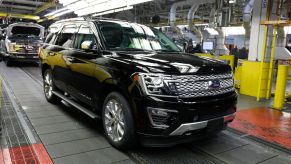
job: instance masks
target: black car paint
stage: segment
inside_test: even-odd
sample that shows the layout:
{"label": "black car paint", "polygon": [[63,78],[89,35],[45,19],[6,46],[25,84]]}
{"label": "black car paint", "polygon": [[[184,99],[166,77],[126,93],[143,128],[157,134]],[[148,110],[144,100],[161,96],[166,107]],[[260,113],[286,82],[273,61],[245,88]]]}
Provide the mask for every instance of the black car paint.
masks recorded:
{"label": "black car paint", "polygon": [[[207,120],[235,113],[236,111],[237,93],[233,92],[217,96],[196,98],[190,98],[184,99],[177,97],[149,96],[143,93],[138,83],[132,79],[132,75],[139,72],[144,72],[159,73],[175,75],[187,75],[191,73],[182,73],[171,63],[179,63],[191,65],[200,69],[196,72],[191,74],[216,74],[230,72],[233,70],[229,66],[219,61],[207,58],[203,58],[190,54],[179,52],[145,52],[141,51],[131,52],[102,50],[94,51],[87,51],[61,47],[56,45],[44,44],[41,54],[42,66],[43,71],[50,67],[53,72],[53,78],[56,85],[59,89],[68,93],[79,101],[86,104],[100,114],[104,99],[109,92],[113,91],[117,91],[126,97],[131,107],[135,122],[136,132],[142,136],[161,137],[172,138],[168,135],[181,124],[193,122],[193,117],[198,116],[200,121]],[[167,109],[173,109],[179,112],[177,116],[168,124],[172,125],[167,129],[155,128],[150,122],[146,107],[151,107]],[[153,72],[151,68],[155,68],[159,72]],[[222,124],[223,121],[218,121],[217,124]],[[213,131],[220,130],[220,128]]]}

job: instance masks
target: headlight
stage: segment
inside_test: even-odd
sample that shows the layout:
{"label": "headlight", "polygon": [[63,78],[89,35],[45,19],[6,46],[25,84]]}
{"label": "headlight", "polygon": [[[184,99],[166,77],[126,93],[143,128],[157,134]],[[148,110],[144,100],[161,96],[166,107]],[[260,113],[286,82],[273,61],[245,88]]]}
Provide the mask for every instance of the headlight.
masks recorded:
{"label": "headlight", "polygon": [[138,80],[139,83],[143,91],[146,95],[157,95],[176,96],[177,94],[176,88],[174,82],[171,82],[171,76],[167,75],[159,74],[151,74],[143,73],[139,73],[134,75],[135,76],[134,79]]}
{"label": "headlight", "polygon": [[16,43],[8,43],[8,52],[15,52],[16,50]]}

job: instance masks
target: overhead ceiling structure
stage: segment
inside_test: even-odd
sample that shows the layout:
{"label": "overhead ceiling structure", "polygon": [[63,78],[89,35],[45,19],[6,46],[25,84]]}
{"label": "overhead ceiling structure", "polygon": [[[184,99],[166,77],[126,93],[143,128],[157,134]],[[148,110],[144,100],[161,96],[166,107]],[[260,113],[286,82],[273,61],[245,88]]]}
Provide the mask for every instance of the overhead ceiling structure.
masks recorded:
{"label": "overhead ceiling structure", "polygon": [[[171,6],[177,2],[181,2],[181,0],[0,0],[0,17],[12,17],[44,21],[57,18],[59,17],[64,18],[80,16],[93,16],[114,17],[122,14],[117,14],[124,12],[130,13],[134,16],[134,21],[149,24],[154,16],[159,16],[160,20],[160,24],[169,24],[168,19]],[[242,23],[243,9],[249,0],[229,0],[232,6],[232,23],[233,25]],[[212,4],[203,4],[205,5],[200,5],[194,17],[194,21],[198,21],[205,24],[209,20],[210,12],[214,5]],[[187,24],[187,15],[192,5],[187,5],[177,9],[176,14],[178,24]]]}
{"label": "overhead ceiling structure", "polygon": [[51,0],[0,0],[0,17],[10,17],[19,18],[36,20],[40,18],[38,14],[44,11],[49,8],[54,6],[55,2],[54,4]]}

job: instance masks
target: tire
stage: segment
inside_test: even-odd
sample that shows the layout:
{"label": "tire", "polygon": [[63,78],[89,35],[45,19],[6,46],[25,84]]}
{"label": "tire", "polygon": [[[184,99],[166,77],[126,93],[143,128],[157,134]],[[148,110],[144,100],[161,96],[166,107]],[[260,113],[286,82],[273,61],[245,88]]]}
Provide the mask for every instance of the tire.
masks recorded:
{"label": "tire", "polygon": [[8,58],[4,58],[4,61],[7,67],[9,67],[13,65],[13,62]]}
{"label": "tire", "polygon": [[43,79],[43,88],[45,96],[48,102],[52,103],[53,104],[57,104],[61,102],[61,98],[58,97],[51,92],[58,90],[57,89],[55,85],[54,85],[52,77],[52,73],[50,69],[47,69],[44,74]]}
{"label": "tire", "polygon": [[[136,137],[133,118],[130,107],[126,99],[120,94],[116,92],[111,92],[106,98],[104,102],[102,113],[102,119],[105,135],[110,144],[119,149],[129,149],[136,145]],[[111,104],[116,104],[112,107]],[[123,135],[122,132],[122,128],[123,130]],[[114,114],[115,111],[115,116]]]}

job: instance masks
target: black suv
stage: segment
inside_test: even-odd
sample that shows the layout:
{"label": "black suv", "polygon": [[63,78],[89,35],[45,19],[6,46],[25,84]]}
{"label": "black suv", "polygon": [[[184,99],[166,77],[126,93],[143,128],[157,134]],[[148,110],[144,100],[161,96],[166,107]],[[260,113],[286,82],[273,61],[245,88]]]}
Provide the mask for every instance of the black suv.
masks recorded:
{"label": "black suv", "polygon": [[48,102],[57,103],[63,100],[93,118],[101,117],[106,137],[112,145],[118,148],[128,148],[139,142],[147,146],[166,146],[192,141],[198,138],[221,131],[226,125],[234,119],[236,110],[237,96],[233,84],[233,77],[231,67],[216,60],[198,57],[192,54],[185,54],[168,38],[158,30],[144,25],[117,20],[96,19],[91,20],[79,18],[59,21],[50,26],[48,35],[43,47],[40,51],[40,55],[42,66],[42,73],[44,81],[44,92]]}

